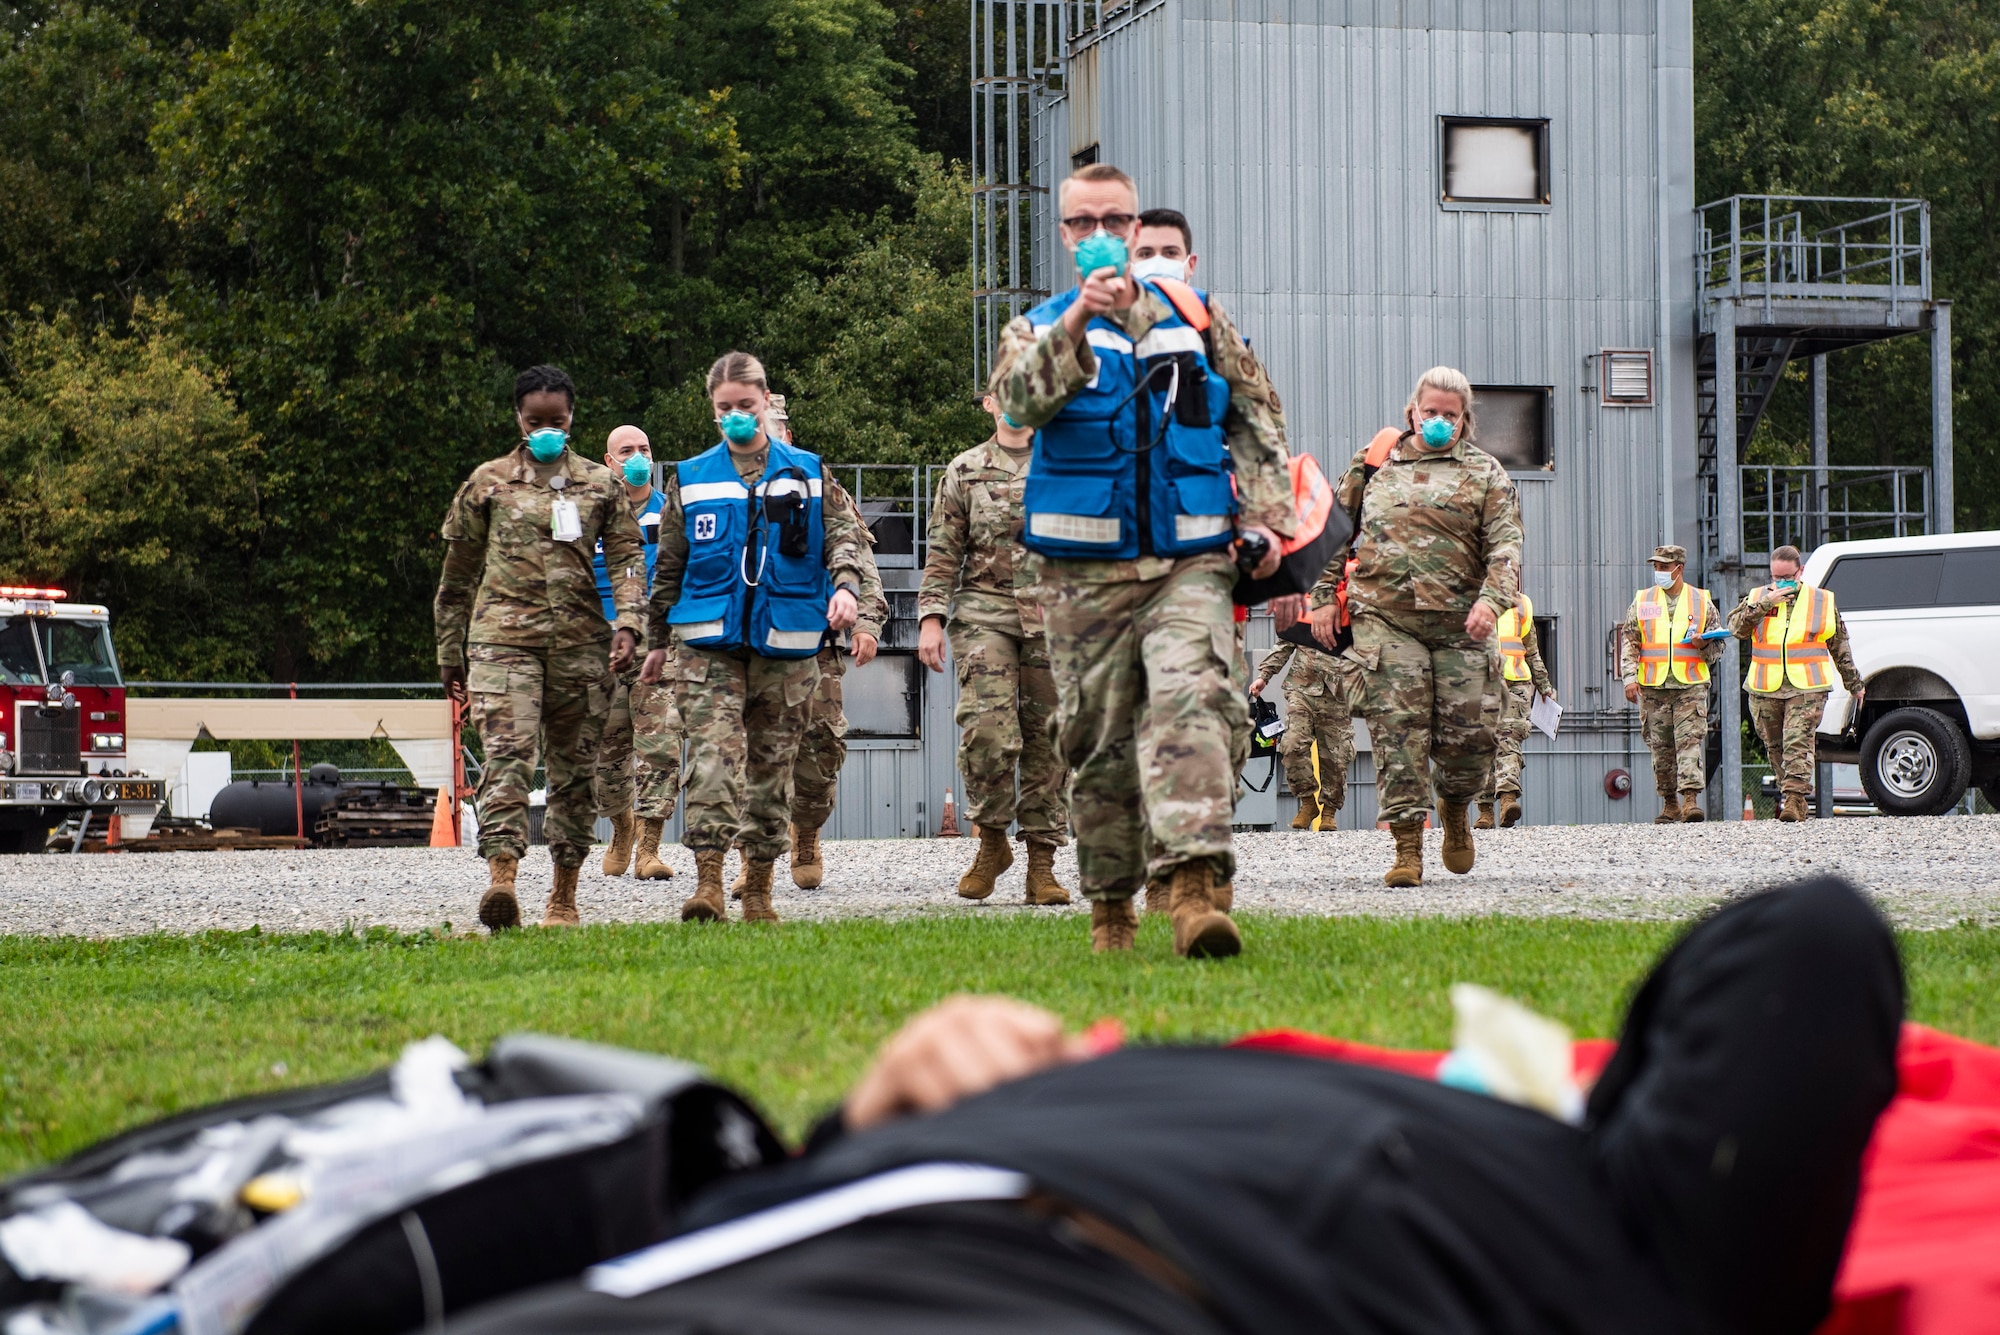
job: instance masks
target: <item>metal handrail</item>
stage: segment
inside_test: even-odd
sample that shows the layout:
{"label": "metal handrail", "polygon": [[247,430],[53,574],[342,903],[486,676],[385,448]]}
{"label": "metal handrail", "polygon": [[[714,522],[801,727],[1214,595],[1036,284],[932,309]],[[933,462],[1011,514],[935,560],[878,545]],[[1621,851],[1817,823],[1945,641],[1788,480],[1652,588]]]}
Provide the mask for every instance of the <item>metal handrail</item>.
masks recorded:
{"label": "metal handrail", "polygon": [[[1925,200],[1808,196],[1738,195],[1698,207],[1698,253],[1704,297],[1761,295],[1767,303],[1775,296],[1847,297],[1928,300],[1931,293],[1929,206]],[[1807,233],[1808,216],[1826,223]],[[1917,222],[1915,239],[1909,235],[1911,219]]]}
{"label": "metal handrail", "polygon": [[1768,551],[1786,543],[1807,548],[1828,541],[1920,535],[1929,531],[1932,505],[1929,467],[1906,465],[1748,465],[1739,465],[1741,508],[1741,550],[1748,554]]}

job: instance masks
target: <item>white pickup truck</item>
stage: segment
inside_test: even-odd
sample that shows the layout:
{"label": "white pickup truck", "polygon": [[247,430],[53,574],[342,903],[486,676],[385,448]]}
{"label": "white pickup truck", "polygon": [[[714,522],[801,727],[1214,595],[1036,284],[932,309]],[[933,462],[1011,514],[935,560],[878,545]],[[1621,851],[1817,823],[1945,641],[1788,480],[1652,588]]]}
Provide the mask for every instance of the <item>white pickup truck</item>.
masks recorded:
{"label": "white pickup truck", "polygon": [[1856,666],[1865,683],[1864,705],[1855,718],[1851,698],[1837,682],[1820,723],[1820,761],[1858,764],[1863,786],[1878,809],[1892,815],[1938,815],[1953,809],[1972,785],[2000,808],[2000,530],[1966,534],[1826,543],[1813,552],[1803,571],[1804,582],[1830,590],[1848,630]]}

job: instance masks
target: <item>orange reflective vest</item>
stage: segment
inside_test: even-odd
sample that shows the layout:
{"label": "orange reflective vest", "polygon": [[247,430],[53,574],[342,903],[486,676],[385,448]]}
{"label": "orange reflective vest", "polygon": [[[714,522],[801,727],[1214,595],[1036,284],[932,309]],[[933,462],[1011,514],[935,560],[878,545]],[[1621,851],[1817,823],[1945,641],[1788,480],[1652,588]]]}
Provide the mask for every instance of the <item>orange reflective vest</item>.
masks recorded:
{"label": "orange reflective vest", "polygon": [[1825,590],[1802,585],[1791,603],[1782,603],[1757,625],[1752,642],[1752,658],[1745,689],[1757,693],[1773,693],[1788,685],[1810,691],[1830,691],[1835,669],[1828,646],[1837,628],[1835,596]]}
{"label": "orange reflective vest", "polygon": [[1697,685],[1709,681],[1709,672],[1698,637],[1720,624],[1708,591],[1684,584],[1679,598],[1670,598],[1667,591],[1656,586],[1639,590],[1635,602],[1640,637],[1638,678],[1641,685],[1653,688],[1663,685],[1670,675],[1682,684]]}
{"label": "orange reflective vest", "polygon": [[1503,613],[1498,620],[1496,633],[1504,680],[1525,682],[1533,679],[1526,657],[1525,636],[1527,628],[1532,625],[1533,612],[1531,599],[1522,592],[1517,606]]}

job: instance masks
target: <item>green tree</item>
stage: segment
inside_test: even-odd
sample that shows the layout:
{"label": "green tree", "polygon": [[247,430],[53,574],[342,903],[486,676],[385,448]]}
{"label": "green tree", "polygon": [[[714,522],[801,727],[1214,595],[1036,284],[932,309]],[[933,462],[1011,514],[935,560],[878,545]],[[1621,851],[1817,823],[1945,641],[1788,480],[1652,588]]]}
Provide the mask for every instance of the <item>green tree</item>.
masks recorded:
{"label": "green tree", "polygon": [[[2000,9],[1979,0],[1699,0],[1695,6],[1698,176],[1702,200],[1743,192],[1920,197],[1932,203],[1933,291],[1953,301],[1956,524],[1958,528],[2000,526],[2000,454],[1980,426],[2000,411],[2000,164]],[[1929,463],[1929,352],[1922,340],[1905,338],[1830,359],[1830,452],[1835,463]],[[1775,457],[1802,458],[1808,417],[1802,373],[1781,389],[1756,447]]]}
{"label": "green tree", "polygon": [[250,628],[254,613],[240,598],[255,555],[260,523],[256,441],[221,375],[183,342],[169,317],[140,302],[129,334],[84,331],[73,317],[16,322],[4,338],[8,377],[0,385],[0,577],[11,583],[56,584],[78,599],[112,606],[120,655],[129,675],[231,679],[259,669]]}

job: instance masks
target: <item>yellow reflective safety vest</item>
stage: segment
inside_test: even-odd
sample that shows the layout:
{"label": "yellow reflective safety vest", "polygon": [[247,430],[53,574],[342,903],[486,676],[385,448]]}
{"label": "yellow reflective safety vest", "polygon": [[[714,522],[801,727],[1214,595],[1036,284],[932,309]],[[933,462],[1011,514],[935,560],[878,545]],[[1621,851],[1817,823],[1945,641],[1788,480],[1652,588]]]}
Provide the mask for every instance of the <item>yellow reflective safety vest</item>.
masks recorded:
{"label": "yellow reflective safety vest", "polygon": [[1788,685],[1808,691],[1830,691],[1835,669],[1828,645],[1837,629],[1835,597],[1828,591],[1801,584],[1795,599],[1781,604],[1757,624],[1752,642],[1752,658],[1745,689],[1757,693],[1773,693]]}
{"label": "yellow reflective safety vest", "polygon": [[1697,685],[1709,681],[1709,669],[1698,637],[1720,625],[1709,591],[1684,584],[1677,599],[1656,585],[1638,590],[1635,607],[1640,635],[1638,680],[1642,686],[1659,687],[1670,677],[1684,684]]}
{"label": "yellow reflective safety vest", "polygon": [[1526,682],[1532,679],[1526,656],[1525,637],[1527,627],[1532,625],[1533,612],[1531,599],[1522,592],[1517,606],[1499,616],[1496,633],[1504,680]]}

